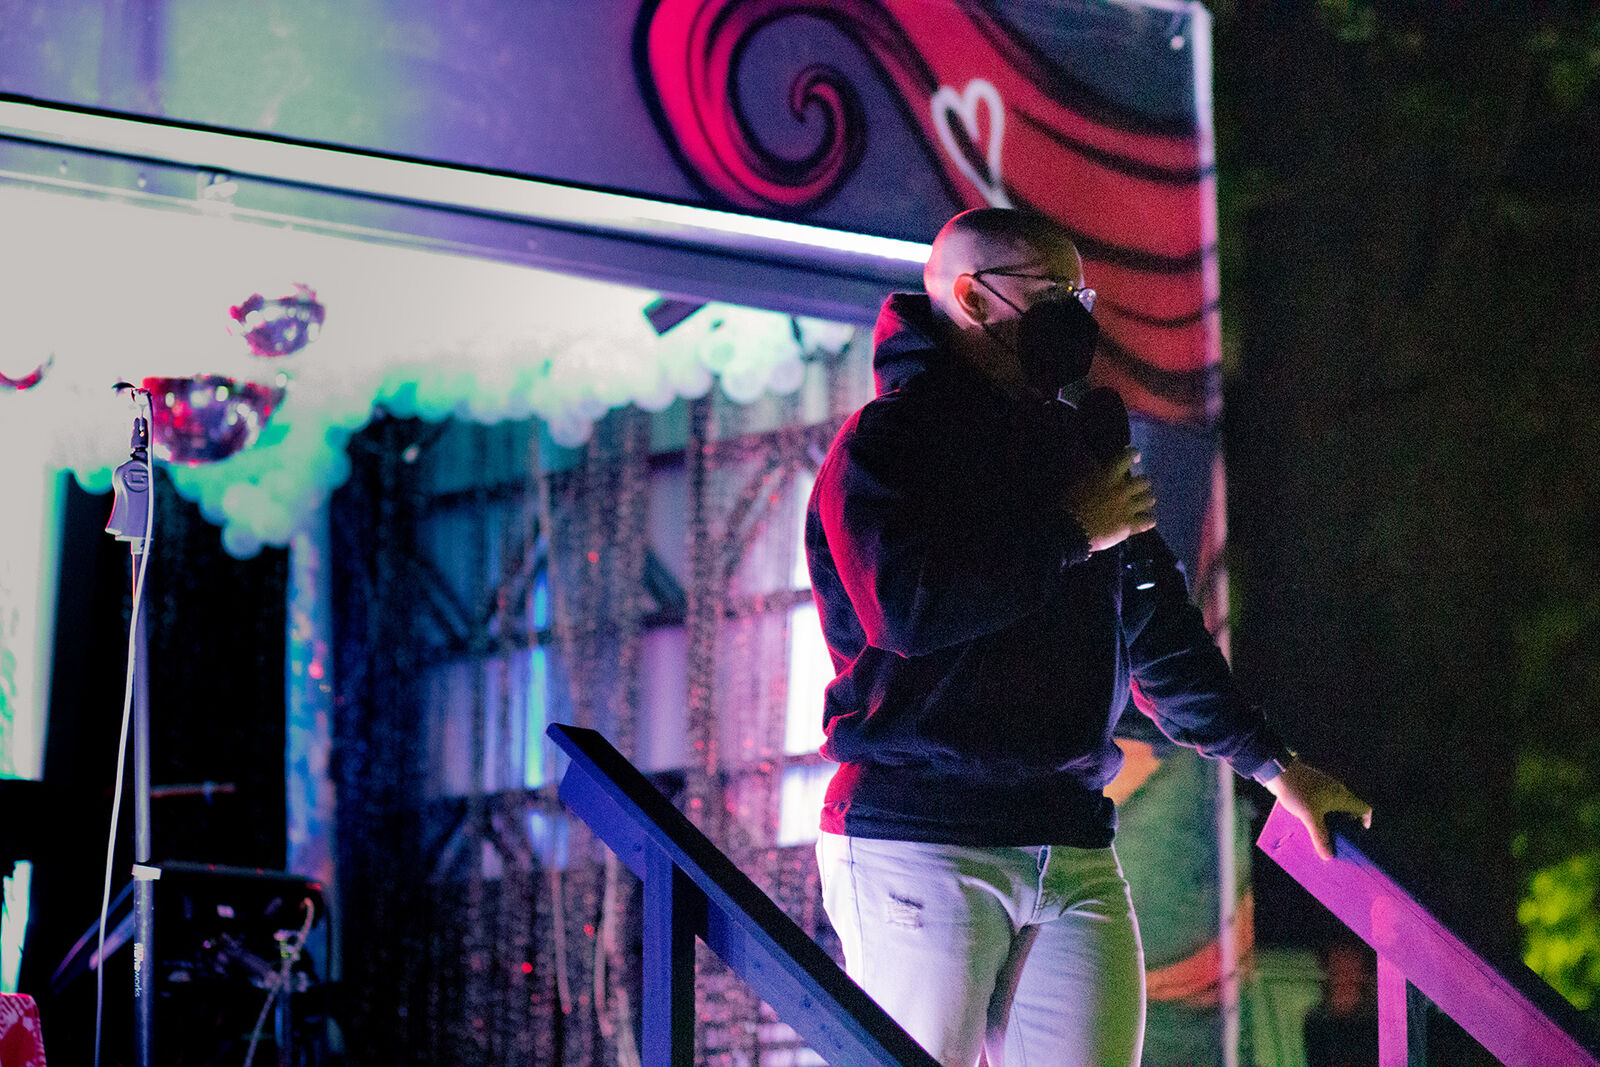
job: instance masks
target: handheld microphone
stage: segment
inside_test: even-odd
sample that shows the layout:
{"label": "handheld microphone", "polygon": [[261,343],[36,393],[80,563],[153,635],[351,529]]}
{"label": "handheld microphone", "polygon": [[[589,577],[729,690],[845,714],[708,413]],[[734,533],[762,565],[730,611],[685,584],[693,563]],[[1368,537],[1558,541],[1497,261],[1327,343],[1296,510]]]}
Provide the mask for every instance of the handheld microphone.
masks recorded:
{"label": "handheld microphone", "polygon": [[[1078,402],[1077,409],[1084,436],[1091,451],[1100,463],[1110,463],[1131,445],[1131,427],[1127,409],[1119,393],[1110,387],[1098,386],[1088,390]],[[1152,529],[1131,535],[1124,543],[1124,564],[1130,574],[1135,589],[1145,591],[1155,587],[1157,547],[1164,546],[1156,529]]]}
{"label": "handheld microphone", "polygon": [[1096,459],[1102,463],[1109,463],[1131,444],[1131,431],[1129,415],[1123,400],[1115,389],[1104,386],[1097,386],[1087,390],[1076,405],[1085,438]]}

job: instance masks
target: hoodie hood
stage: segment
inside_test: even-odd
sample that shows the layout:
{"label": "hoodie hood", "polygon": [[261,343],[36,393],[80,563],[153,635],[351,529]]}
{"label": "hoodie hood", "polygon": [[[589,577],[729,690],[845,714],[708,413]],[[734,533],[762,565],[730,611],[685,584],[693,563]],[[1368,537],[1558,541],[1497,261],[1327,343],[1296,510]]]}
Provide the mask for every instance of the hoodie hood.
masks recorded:
{"label": "hoodie hood", "polygon": [[943,327],[926,293],[895,293],[888,297],[882,307],[874,329],[873,371],[877,395],[882,395],[900,388],[913,377],[926,371],[933,363],[947,361],[950,357],[941,351],[937,339]]}

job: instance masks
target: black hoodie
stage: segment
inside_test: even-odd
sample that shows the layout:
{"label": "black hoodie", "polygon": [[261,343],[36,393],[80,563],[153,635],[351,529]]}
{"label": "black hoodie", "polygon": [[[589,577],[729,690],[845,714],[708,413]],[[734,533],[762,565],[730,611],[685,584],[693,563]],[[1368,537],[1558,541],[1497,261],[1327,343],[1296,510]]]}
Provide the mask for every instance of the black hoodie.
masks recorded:
{"label": "black hoodie", "polygon": [[1241,698],[1166,546],[1153,534],[1140,538],[1140,554],[1154,557],[1155,587],[1140,591],[1124,580],[1127,543],[1095,554],[1064,503],[1065,489],[1095,461],[1072,407],[1021,401],[955,359],[938,340],[942,330],[926,295],[898,294],[886,301],[874,333],[877,397],[844,423],[819,472],[807,511],[806,545],[813,592],[837,675],[825,694],[823,754],[841,764],[828,789],[821,829],[855,836],[975,845],[1108,845],[1115,829],[1114,805],[1101,793],[1123,762],[1110,736],[1136,682],[1164,734],[1249,774],[1285,750],[1260,713]]}

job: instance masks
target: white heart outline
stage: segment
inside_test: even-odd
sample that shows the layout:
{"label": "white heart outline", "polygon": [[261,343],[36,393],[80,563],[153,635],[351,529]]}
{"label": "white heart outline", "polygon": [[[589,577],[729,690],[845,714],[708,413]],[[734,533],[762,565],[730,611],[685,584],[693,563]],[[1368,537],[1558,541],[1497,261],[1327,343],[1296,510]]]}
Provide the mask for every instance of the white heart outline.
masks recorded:
{"label": "white heart outline", "polygon": [[[988,79],[974,78],[968,82],[964,90],[959,93],[949,86],[941,86],[930,100],[931,116],[943,146],[961,173],[971,181],[991,206],[1008,208],[1012,206],[1001,181],[1001,150],[1006,114],[999,92]],[[948,117],[950,111],[958,114],[971,141],[976,144],[979,132],[978,104],[987,105],[991,118],[991,126],[986,151],[987,181],[977,173],[971,163],[955,144]]]}

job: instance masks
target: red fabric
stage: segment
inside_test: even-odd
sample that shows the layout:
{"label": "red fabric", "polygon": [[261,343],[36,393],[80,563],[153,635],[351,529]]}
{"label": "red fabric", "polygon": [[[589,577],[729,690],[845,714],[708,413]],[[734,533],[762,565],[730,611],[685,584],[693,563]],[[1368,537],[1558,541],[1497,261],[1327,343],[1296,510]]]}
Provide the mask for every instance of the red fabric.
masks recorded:
{"label": "red fabric", "polygon": [[[1193,1007],[1215,1006],[1219,1001],[1221,966],[1220,939],[1213,939],[1188,957],[1163,966],[1152,966],[1147,971],[1147,997],[1151,1002],[1163,1001],[1178,1002]],[[1247,976],[1254,964],[1253,894],[1247,891],[1239,900],[1235,924],[1235,951],[1238,969]]]}
{"label": "red fabric", "polygon": [[41,1025],[36,1005],[32,997],[24,994],[0,994],[0,1067],[46,1067]]}

